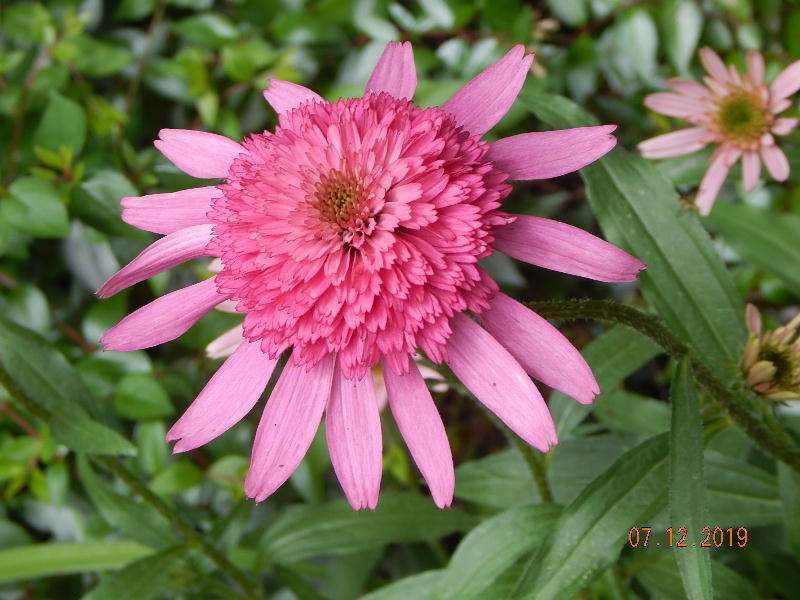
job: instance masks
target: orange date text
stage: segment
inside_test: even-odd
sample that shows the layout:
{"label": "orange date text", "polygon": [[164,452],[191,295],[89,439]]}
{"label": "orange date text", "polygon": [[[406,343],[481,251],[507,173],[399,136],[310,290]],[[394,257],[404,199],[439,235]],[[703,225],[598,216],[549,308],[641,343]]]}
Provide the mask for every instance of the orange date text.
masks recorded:
{"label": "orange date text", "polygon": [[[676,547],[680,548],[687,547],[716,548],[724,547],[737,548],[745,548],[748,542],[748,531],[746,527],[730,527],[724,528],[718,526],[714,527],[701,527],[699,536],[694,540],[685,527],[667,527],[664,532],[665,536],[664,540],[659,536],[654,536],[652,540],[653,527],[633,527],[629,530],[627,540],[630,548],[645,548],[649,545]],[[653,541],[658,537],[659,541]]]}

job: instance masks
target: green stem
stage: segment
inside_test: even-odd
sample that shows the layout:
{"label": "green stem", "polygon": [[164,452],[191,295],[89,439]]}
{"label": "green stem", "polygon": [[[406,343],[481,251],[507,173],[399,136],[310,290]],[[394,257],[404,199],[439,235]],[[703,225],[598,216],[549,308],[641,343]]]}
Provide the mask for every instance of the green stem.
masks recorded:
{"label": "green stem", "polygon": [[672,334],[657,317],[645,313],[633,307],[606,300],[570,300],[553,302],[535,302],[527,304],[544,318],[560,320],[588,319],[622,324],[635,329],[653,340],[671,357],[678,359],[688,356],[693,373],[704,391],[724,408],[732,420],[765,451],[800,473],[800,449],[794,443],[789,433],[774,419],[768,426],[758,414],[758,405],[741,385],[736,389],[727,386],[700,360],[692,353],[688,346]]}
{"label": "green stem", "polygon": [[552,503],[554,499],[549,484],[545,467],[542,459],[533,448],[512,433],[509,433],[509,437],[522,455],[526,462],[535,482],[540,498],[543,503]]}

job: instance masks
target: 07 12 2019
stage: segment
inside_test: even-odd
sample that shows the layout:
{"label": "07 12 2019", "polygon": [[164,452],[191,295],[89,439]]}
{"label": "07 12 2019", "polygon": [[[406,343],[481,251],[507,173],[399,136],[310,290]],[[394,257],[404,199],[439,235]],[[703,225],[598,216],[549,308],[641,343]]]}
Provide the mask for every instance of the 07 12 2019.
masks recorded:
{"label": "07 12 2019", "polygon": [[724,546],[732,548],[743,548],[747,546],[749,539],[747,527],[733,527],[705,526],[700,528],[698,533],[693,539],[686,527],[669,527],[664,530],[665,541],[650,541],[654,531],[652,527],[643,526],[630,528],[627,539],[629,546],[633,548],[645,548],[652,544],[658,546],[665,545],[671,547],[690,547],[719,548]]}

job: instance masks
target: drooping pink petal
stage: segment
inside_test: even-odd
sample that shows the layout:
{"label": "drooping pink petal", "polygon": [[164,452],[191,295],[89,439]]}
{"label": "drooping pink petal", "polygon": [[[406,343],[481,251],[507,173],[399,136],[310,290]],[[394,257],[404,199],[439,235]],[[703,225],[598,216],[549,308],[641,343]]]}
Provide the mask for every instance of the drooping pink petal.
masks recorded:
{"label": "drooping pink petal", "polygon": [[463,313],[458,313],[452,320],[453,331],[447,343],[448,364],[460,381],[490,410],[513,431],[529,444],[546,453],[558,441],[554,424],[546,404],[535,386],[523,369],[507,350],[485,330]]}
{"label": "drooping pink petal", "polygon": [[212,199],[222,196],[222,192],[217,187],[208,186],[169,193],[147,195],[140,197],[125,197],[120,201],[123,208],[121,217],[123,221],[137,228],[159,234],[169,234],[180,229],[211,222],[207,215],[211,208]]}
{"label": "drooping pink petal", "polygon": [[575,171],[593,162],[603,156],[615,146],[617,141],[611,133],[616,129],[615,125],[600,126],[541,132],[531,132],[504,138],[491,143],[487,158],[513,179],[522,180],[551,178]]}
{"label": "drooping pink petal", "polygon": [[746,60],[746,72],[751,82],[757,85],[762,85],[764,82],[765,68],[763,56],[759,51],[753,50],[752,49],[747,51]]}
{"label": "drooping pink petal", "polygon": [[366,86],[366,91],[385,92],[397,98],[412,99],[416,90],[417,78],[412,46],[409,42],[389,42],[381,56]]}
{"label": "drooping pink petal", "polygon": [[234,353],[241,345],[244,340],[243,335],[243,328],[241,324],[230,329],[216,338],[206,346],[206,355],[210,358],[214,359],[227,357]]}
{"label": "drooping pink petal", "polygon": [[328,353],[317,364],[310,368],[296,365],[293,358],[288,361],[266,405],[257,430],[253,446],[250,465],[244,485],[246,495],[261,503],[288,479],[300,463],[312,441],[317,430],[331,391],[335,357]]}
{"label": "drooping pink petal", "polygon": [[412,363],[410,373],[400,376],[389,366],[385,364],[383,369],[385,384],[393,417],[417,466],[428,485],[435,503],[440,508],[448,507],[452,502],[455,484],[455,479],[452,455],[444,425],[421,374],[416,365]]}
{"label": "drooping pink petal", "polygon": [[301,85],[287,81],[271,79],[266,90],[263,91],[263,96],[277,113],[280,114],[288,112],[307,102],[317,101],[324,102],[321,96],[309,89]]}
{"label": "drooping pink petal", "polygon": [[680,130],[651,138],[639,144],[638,149],[645,158],[668,158],[692,153],[705,147],[712,140],[709,133],[704,127],[695,127]]}
{"label": "drooping pink petal", "polygon": [[332,466],[353,510],[375,509],[378,501],[382,471],[382,440],[380,418],[372,374],[369,369],[363,378],[346,379],[338,366],[334,373],[332,388],[326,411],[326,436]]}
{"label": "drooping pink petal", "polygon": [[457,122],[473,135],[481,136],[495,126],[512,106],[524,82],[533,59],[533,55],[526,56],[524,46],[518,44],[496,63],[479,74],[453,95],[441,108],[452,114]]}
{"label": "drooping pink petal", "polygon": [[701,215],[708,215],[725,180],[731,168],[740,155],[740,151],[724,147],[720,147],[715,152],[710,161],[709,167],[700,184],[695,203]]}
{"label": "drooping pink petal", "polygon": [[159,139],[153,142],[157,149],[168,159],[180,169],[189,175],[199,178],[224,178],[228,175],[230,166],[235,158],[244,151],[242,146],[229,138],[216,134],[199,131],[176,129],[161,129],[159,133]]}
{"label": "drooping pink petal", "polygon": [[184,333],[217,304],[225,300],[228,296],[218,293],[214,277],[201,282],[173,292],[160,297],[127,316],[104,334],[100,341],[105,350],[129,351],[147,348],[173,340]]}
{"label": "drooping pink petal", "polygon": [[788,178],[790,171],[790,166],[787,158],[783,151],[778,146],[774,145],[761,146],[761,157],[768,172],[776,181],[784,181]]}
{"label": "drooping pink petal", "polygon": [[770,101],[769,109],[776,115],[781,113],[791,107],[792,103],[790,99],[786,98],[775,98]]}
{"label": "drooping pink petal", "polygon": [[710,97],[709,90],[701,84],[695,81],[678,78],[674,78],[666,81],[666,83],[671,89],[680,94],[691,97],[695,99],[706,99]]}
{"label": "drooping pink petal", "polygon": [[730,74],[726,66],[717,53],[710,48],[705,47],[700,49],[699,53],[701,62],[708,73],[721,84],[730,81]]}
{"label": "drooping pink petal", "polygon": [[556,389],[584,404],[589,404],[600,391],[591,369],[576,348],[550,323],[531,310],[504,294],[499,293],[492,299],[490,309],[479,316],[484,327],[519,363],[529,375],[551,387]]}
{"label": "drooping pink petal", "polygon": [[644,105],[656,112],[668,116],[686,119],[706,113],[710,108],[704,100],[681,94],[661,92],[648,95],[644,98]]}
{"label": "drooping pink petal", "polygon": [[757,151],[745,151],[742,156],[742,179],[743,187],[746,192],[752,191],[757,185],[760,174],[761,160]]}
{"label": "drooping pink petal", "polygon": [[197,225],[176,231],[158,240],[146,248],[135,258],[123,268],[108,279],[97,292],[98,297],[103,298],[109,297],[124,289],[184,262],[207,254],[206,248],[212,237],[212,224]]}
{"label": "drooping pink petal", "polygon": [[773,102],[786,98],[800,89],[800,60],[794,62],[784,69],[775,79],[770,86],[770,95]]}
{"label": "drooping pink petal", "polygon": [[516,220],[510,224],[496,227],[494,248],[518,260],[553,270],[605,282],[623,282],[636,280],[639,271],[647,267],[642,262],[615,246],[579,228],[550,219],[525,215],[515,215]]}
{"label": "drooping pink petal", "polygon": [[277,363],[277,359],[271,359],[261,351],[260,342],[243,341],[236,351],[223,363],[189,407],[167,433],[167,441],[176,441],[173,452],[184,452],[201,446],[222,434],[246,416],[260,398],[268,382]]}
{"label": "drooping pink petal", "polygon": [[796,128],[800,119],[794,118],[777,118],[773,124],[771,131],[774,135],[787,135]]}

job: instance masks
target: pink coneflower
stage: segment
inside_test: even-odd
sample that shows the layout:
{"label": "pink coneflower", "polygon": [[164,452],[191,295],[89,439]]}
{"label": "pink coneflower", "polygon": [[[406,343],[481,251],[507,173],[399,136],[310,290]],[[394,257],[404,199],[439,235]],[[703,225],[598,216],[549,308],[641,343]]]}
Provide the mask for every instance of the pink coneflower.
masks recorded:
{"label": "pink coneflower", "polygon": [[798,119],[776,117],[791,106],[790,96],[800,89],[800,61],[795,62],[781,72],[769,86],[765,82],[763,56],[753,49],[747,52],[745,73],[741,74],[734,66],[727,67],[713,50],[704,48],[699,51],[701,61],[709,75],[704,78],[705,86],[691,80],[673,79],[666,82],[673,91],[648,95],[644,104],[655,112],[689,121],[694,127],[658,136],[643,142],[638,147],[646,158],[667,158],[695,152],[711,143],[718,144],[697,194],[696,204],[701,214],[708,214],[732,166],[741,158],[743,187],[750,192],[758,182],[762,160],[770,175],[777,181],[787,180],[789,173],[789,163],[784,153],[776,144],[774,135],[786,135],[798,125]]}
{"label": "pink coneflower", "polygon": [[146,348],[177,338],[217,304],[232,303],[243,316],[242,341],[168,434],[177,452],[191,450],[217,437],[245,416],[258,401],[282,352],[292,352],[265,407],[255,438],[245,492],[261,502],[285,482],[303,458],[323,415],[332,465],[350,503],[355,509],[377,506],[382,468],[381,429],[371,367],[381,364],[391,412],[438,506],[451,504],[454,486],[453,462],[444,426],[413,358],[419,348],[435,363],[445,362],[468,389],[522,439],[544,452],[557,442],[554,421],[529,375],[587,404],[600,392],[591,371],[577,350],[552,325],[499,290],[477,263],[496,249],[533,264],[607,282],[633,281],[643,264],[617,248],[575,227],[541,218],[503,213],[499,205],[512,189],[507,180],[549,178],[573,171],[606,154],[615,144],[614,125],[517,135],[490,143],[481,140],[513,104],[533,60],[519,45],[459,90],[443,107],[421,108],[411,103],[417,80],[411,45],[391,42],[380,59],[361,98],[328,102],[304,86],[273,80],[263,95],[280,116],[275,132],[256,133],[240,143],[206,132],[164,129],[154,145],[178,167],[193,177],[224,179],[220,185],[123,200],[123,220],[142,229],[165,235],[104,284],[99,293],[103,298],[184,261],[201,256],[219,256],[222,265],[215,277],[159,298],[123,319],[101,338],[105,349],[124,351]]}

